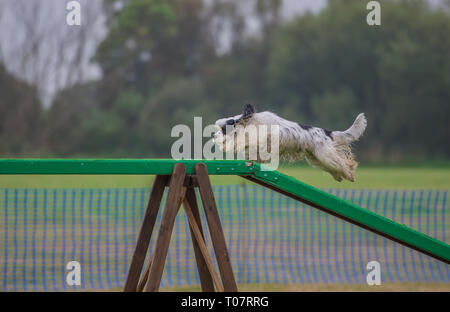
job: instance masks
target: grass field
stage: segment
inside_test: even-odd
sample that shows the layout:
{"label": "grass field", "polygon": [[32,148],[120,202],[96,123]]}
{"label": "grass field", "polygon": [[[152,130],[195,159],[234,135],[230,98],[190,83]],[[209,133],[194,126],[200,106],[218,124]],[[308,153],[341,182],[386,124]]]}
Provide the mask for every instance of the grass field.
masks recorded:
{"label": "grass field", "polygon": [[[239,291],[248,292],[370,292],[374,291],[389,292],[450,292],[450,285],[444,283],[438,284],[416,283],[388,283],[377,286],[371,286],[363,284],[353,285],[355,284],[292,284],[288,285],[276,284],[247,284],[239,285]],[[182,288],[178,287],[161,289],[161,291],[178,292],[200,291],[201,290],[199,286],[187,287]]]}
{"label": "grass field", "polygon": [[[93,207],[89,208],[89,191],[81,195],[79,188],[146,188],[152,185],[153,176],[79,176],[75,175],[43,176],[0,175],[0,188],[18,188],[18,211],[13,210],[14,192],[9,192],[9,201],[7,229],[0,231],[0,241],[8,241],[8,263],[14,263],[14,267],[8,267],[9,274],[17,271],[18,285],[28,285],[28,290],[32,289],[32,281],[28,278],[33,272],[33,266],[25,261],[31,254],[37,266],[37,280],[41,281],[44,271],[48,275],[56,267],[56,276],[63,280],[65,257],[76,250],[75,258],[89,259],[90,275],[104,281],[102,276],[104,263],[109,263],[109,271],[117,268],[125,273],[127,256],[131,251],[140,222],[148,193],[148,189],[138,192],[135,205],[131,193],[124,197],[125,190],[111,190],[110,196],[103,190],[94,190],[92,199]],[[259,254],[259,261],[263,261],[260,248],[256,249],[250,243],[256,239],[254,228],[261,224],[265,226],[264,235],[268,236],[264,251],[278,257],[286,250],[294,250],[298,239],[302,250],[315,258],[311,260],[301,253],[301,263],[308,263],[310,272],[317,264],[316,260],[325,255],[320,240],[326,241],[328,232],[333,242],[329,251],[331,255],[339,255],[331,258],[330,262],[343,264],[338,257],[345,256],[348,261],[352,261],[353,249],[366,255],[366,240],[372,251],[376,249],[383,253],[387,263],[395,252],[391,243],[384,247],[382,239],[375,241],[363,231],[332,220],[325,228],[326,221],[317,210],[296,208],[275,196],[273,208],[269,206],[270,198],[260,192],[249,191],[249,196],[256,196],[257,200],[249,199],[250,205],[245,207],[245,222],[241,220],[242,214],[237,214],[241,206],[234,190],[239,187],[240,197],[244,186],[233,186],[230,198],[225,189],[223,195],[216,194],[228,239],[234,242],[229,247],[233,254],[242,257],[251,249],[253,259]],[[281,172],[320,188],[368,189],[382,189],[393,190],[416,189],[450,190],[450,167],[362,167],[357,170],[357,182],[335,182],[330,175],[306,166],[280,168]],[[328,284],[324,283],[300,284],[277,284],[270,282],[266,284],[239,284],[240,291],[450,291],[450,283],[387,283],[375,288],[360,284]],[[432,222],[431,233],[447,236],[448,208],[445,220],[442,213],[434,214],[437,204],[442,202],[442,192],[437,202],[433,193],[430,201],[426,191],[422,205],[429,204],[431,208],[422,211],[422,215],[418,216],[418,193],[413,201],[409,192],[400,191],[395,205],[390,197],[385,213],[389,217],[401,217],[400,212],[404,212],[405,222],[413,224],[420,230],[425,231],[427,222]],[[176,254],[176,250],[171,251],[173,259],[184,260],[193,271],[195,259],[184,250],[192,248],[185,238],[188,234],[186,226],[181,224],[179,230],[182,234],[180,244],[181,256]],[[249,182],[237,176],[212,176],[214,185],[235,185]],[[199,291],[199,286],[162,288],[163,291]],[[27,188],[48,189],[48,196],[47,209],[43,210],[43,190],[23,190]],[[374,206],[375,192],[369,204],[364,196],[363,205]],[[245,235],[239,232],[241,221],[249,232]],[[24,198],[29,198],[28,209],[21,209]],[[67,191],[67,199],[63,202],[63,188],[76,189]],[[248,267],[242,267],[241,272],[252,274]],[[83,218],[79,209],[80,202],[84,203]],[[409,251],[405,269],[411,266]],[[242,237],[241,245],[236,246],[237,236]],[[34,198],[38,199],[36,209],[32,208]],[[380,200],[380,213],[384,202],[383,194]],[[282,272],[280,267],[275,266],[271,270]],[[430,268],[429,262],[425,262],[426,270]],[[288,237],[286,229],[293,229]],[[398,249],[398,258],[404,255]],[[5,200],[0,191],[1,203]],[[120,210],[124,206],[132,209]],[[240,270],[235,266],[235,274]],[[357,243],[361,239],[361,248]],[[342,242],[345,234],[346,243]],[[20,247],[16,252],[15,245]],[[177,267],[174,261],[173,268]]]}
{"label": "grass field", "polygon": [[[358,168],[356,174],[356,182],[352,183],[347,181],[341,183],[334,181],[330,175],[319,170],[305,166],[297,166],[295,167],[281,167],[279,171],[296,178],[304,182],[320,188],[350,188],[383,189],[450,189],[450,167],[391,167],[387,166],[365,167]],[[0,188],[78,188],[82,187],[87,188],[95,188],[99,187],[112,188],[116,187],[120,188],[129,187],[147,187],[151,186],[154,176],[140,175],[79,176],[75,175],[62,175],[58,176],[52,175],[0,175]],[[212,176],[212,183],[216,185],[226,185],[231,184],[250,183],[245,180],[237,176]]]}

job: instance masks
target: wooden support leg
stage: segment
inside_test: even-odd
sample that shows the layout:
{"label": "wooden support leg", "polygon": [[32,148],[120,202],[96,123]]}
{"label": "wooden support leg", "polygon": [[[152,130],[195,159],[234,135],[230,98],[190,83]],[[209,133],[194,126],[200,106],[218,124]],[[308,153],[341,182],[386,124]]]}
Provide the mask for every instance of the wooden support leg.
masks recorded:
{"label": "wooden support leg", "polygon": [[139,279],[151,237],[156,220],[165,187],[170,176],[157,175],[155,179],[144,217],[137,240],[136,246],[129,269],[126,282],[124,287],[124,291],[129,292],[135,292]]}
{"label": "wooden support leg", "polygon": [[208,174],[206,165],[202,163],[197,163],[195,167],[196,176],[201,197],[206,216],[209,229],[218,265],[224,288],[225,291],[238,291],[233,272],[227,248],[224,234],[222,228],[214,196]]}
{"label": "wooden support leg", "polygon": [[195,191],[193,188],[188,188],[186,194],[185,200],[183,204],[189,221],[192,241],[199,274],[202,290],[205,292],[213,292],[215,283],[217,291],[223,291],[223,287],[215,270],[212,259],[208,252],[204,239],[200,216],[196,198]]}
{"label": "wooden support leg", "polygon": [[137,287],[137,292],[141,292],[143,291],[146,284],[147,283],[150,270],[153,260],[153,256],[152,256],[148,263],[144,272],[142,278],[139,282],[138,286]]}
{"label": "wooden support leg", "polygon": [[186,187],[183,186],[186,173],[186,169],[185,165],[181,163],[175,164],[169,187],[169,190],[163,214],[159,232],[153,256],[153,260],[151,265],[147,284],[144,291],[158,291],[164,267],[175,220],[177,214],[185,195]]}

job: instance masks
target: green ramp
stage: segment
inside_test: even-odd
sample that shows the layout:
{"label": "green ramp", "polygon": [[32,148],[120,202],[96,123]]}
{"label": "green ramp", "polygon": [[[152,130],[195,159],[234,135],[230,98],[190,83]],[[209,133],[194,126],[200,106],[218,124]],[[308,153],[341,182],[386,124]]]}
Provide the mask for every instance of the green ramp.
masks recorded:
{"label": "green ramp", "polygon": [[84,174],[89,175],[102,174],[121,174],[168,175],[172,174],[174,165],[180,162],[186,165],[186,174],[195,174],[194,165],[201,162],[206,164],[209,175],[237,175],[321,210],[332,215],[428,255],[444,262],[450,265],[450,245],[360,207],[354,204],[330,194],[276,171],[264,170],[263,166],[255,162],[239,160],[183,160],[179,161],[170,159],[0,159],[0,175],[15,174]]}
{"label": "green ramp", "polygon": [[450,264],[450,245],[401,224],[362,208],[350,202],[316,188],[276,171],[263,171],[260,164],[254,163],[255,169],[252,174],[244,177],[244,178],[297,200],[351,223],[368,230],[423,253],[449,264]]}

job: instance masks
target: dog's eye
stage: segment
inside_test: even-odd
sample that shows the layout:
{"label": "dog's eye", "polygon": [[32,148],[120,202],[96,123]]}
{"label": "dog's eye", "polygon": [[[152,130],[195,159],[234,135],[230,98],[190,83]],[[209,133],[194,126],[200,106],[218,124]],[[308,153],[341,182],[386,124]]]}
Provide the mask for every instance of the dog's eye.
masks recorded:
{"label": "dog's eye", "polygon": [[227,130],[227,126],[233,126],[237,123],[236,122],[234,119],[230,119],[226,121],[225,125],[224,125],[221,127],[223,135],[224,134],[226,134]]}

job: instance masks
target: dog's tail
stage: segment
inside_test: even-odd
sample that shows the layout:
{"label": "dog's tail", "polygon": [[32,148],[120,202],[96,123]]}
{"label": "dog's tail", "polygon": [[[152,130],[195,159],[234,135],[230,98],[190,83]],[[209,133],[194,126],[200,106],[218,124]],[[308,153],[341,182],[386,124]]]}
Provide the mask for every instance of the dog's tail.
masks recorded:
{"label": "dog's tail", "polygon": [[333,131],[332,133],[333,139],[339,143],[344,143],[349,144],[353,142],[358,140],[361,137],[365,130],[367,125],[367,121],[365,116],[364,113],[360,113],[356,118],[352,126],[348,129],[344,131]]}

